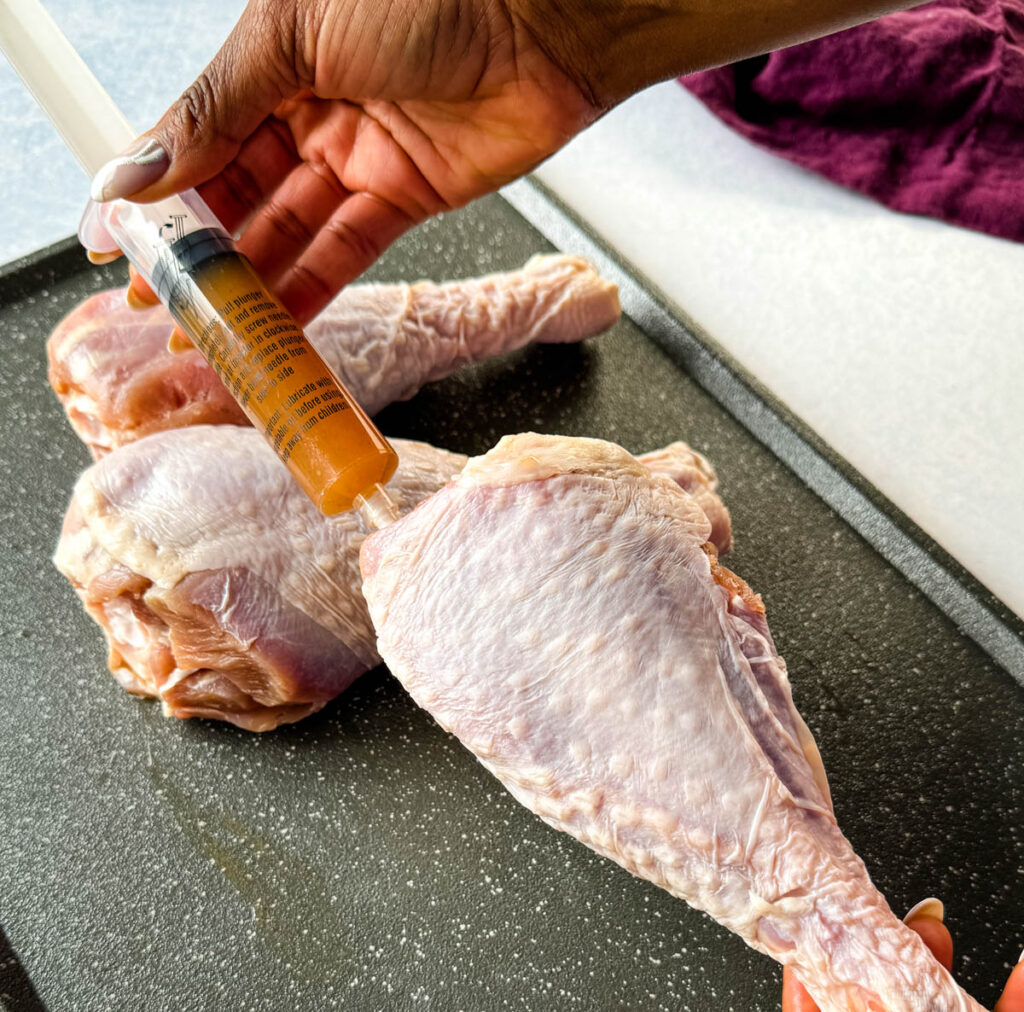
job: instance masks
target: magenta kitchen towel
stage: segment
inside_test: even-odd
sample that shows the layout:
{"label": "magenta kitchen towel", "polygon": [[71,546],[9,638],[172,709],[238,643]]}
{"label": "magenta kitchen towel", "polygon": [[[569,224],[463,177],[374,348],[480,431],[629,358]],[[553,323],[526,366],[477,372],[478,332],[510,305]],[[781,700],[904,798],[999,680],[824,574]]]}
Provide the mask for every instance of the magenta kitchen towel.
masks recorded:
{"label": "magenta kitchen towel", "polygon": [[769,55],[682,78],[681,82],[726,123],[762,147],[900,211],[926,215],[1014,240],[1024,240],[1024,0],[937,0],[930,4]]}

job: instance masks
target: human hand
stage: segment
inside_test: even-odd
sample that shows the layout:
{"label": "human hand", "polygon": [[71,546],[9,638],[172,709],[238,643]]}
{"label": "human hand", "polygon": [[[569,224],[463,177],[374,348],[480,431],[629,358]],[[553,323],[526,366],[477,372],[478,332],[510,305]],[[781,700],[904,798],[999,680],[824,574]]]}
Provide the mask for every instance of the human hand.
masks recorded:
{"label": "human hand", "polygon": [[[924,942],[939,962],[948,970],[952,969],[953,943],[951,935],[942,920],[943,912],[942,904],[935,900],[927,900],[912,909],[905,919],[908,926],[920,935]],[[783,967],[782,1012],[821,1012],[789,967]],[[1024,953],[1012,971],[1002,994],[992,1012],[1024,1012]]]}
{"label": "human hand", "polygon": [[[251,0],[238,24],[206,70],[148,133],[96,175],[95,198],[129,197],[145,203],[195,186],[266,280],[301,321],[307,321],[407,228],[431,215],[462,205],[529,171],[617,101],[657,80],[761,52],[872,17],[912,0],[763,0],[754,19],[746,1],[695,5],[680,0],[659,5],[632,0],[390,0]],[[135,305],[156,300],[137,278],[129,289]]]}
{"label": "human hand", "polygon": [[[133,158],[117,160],[97,176],[93,197],[127,196],[149,202],[195,186],[229,231],[240,231],[239,246],[286,305],[303,321],[315,315],[343,285],[360,274],[399,234],[427,217],[461,205],[528,171],[601,113],[583,82],[551,59],[503,3],[484,0],[253,0],[212,63],[146,136]],[[135,301],[154,301],[137,279],[131,288]]]}

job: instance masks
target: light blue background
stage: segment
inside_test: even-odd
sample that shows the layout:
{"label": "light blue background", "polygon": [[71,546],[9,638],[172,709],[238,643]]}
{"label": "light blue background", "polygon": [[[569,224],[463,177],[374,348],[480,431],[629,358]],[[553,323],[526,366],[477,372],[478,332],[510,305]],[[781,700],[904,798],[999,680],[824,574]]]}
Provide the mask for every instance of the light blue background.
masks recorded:
{"label": "light blue background", "polygon": [[[149,0],[44,0],[46,7],[139,132],[151,125],[212,57],[246,4],[240,0],[171,0],[162,3]],[[88,179],[8,64],[0,56],[0,129],[6,142],[0,147],[0,175],[3,213],[0,222],[0,264],[74,233],[88,193]]]}

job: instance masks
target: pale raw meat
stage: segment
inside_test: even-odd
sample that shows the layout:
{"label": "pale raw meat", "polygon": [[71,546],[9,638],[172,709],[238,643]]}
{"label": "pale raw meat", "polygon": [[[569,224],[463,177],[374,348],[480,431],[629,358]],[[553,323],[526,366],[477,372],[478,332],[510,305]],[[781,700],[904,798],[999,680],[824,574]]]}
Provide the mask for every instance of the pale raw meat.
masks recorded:
{"label": "pale raw meat", "polygon": [[[567,255],[534,256],[521,270],[443,284],[368,284],[348,286],[306,329],[312,343],[366,411],[373,414],[391,402],[411,397],[426,383],[447,376],[462,365],[538,342],[576,342],[605,330],[620,317],[617,287],[601,279],[587,262]],[[163,306],[140,312],[125,306],[123,288],[94,294],[60,323],[48,342],[50,380],[76,432],[96,456],[152,432],[197,424],[248,424],[243,413],[196,349],[175,355],[166,349],[173,322]]]}
{"label": "pale raw meat", "polygon": [[835,823],[822,764],[810,733],[793,706],[785,665],[775,650],[758,596],[719,564],[707,542],[710,524],[692,498],[610,443],[526,434],[507,438],[405,518],[367,539],[361,552],[365,591],[383,659],[416,700],[472,751],[520,801],[550,824],[710,914],[754,947],[792,966],[825,1012],[978,1012],[981,1007],[965,995],[912,931],[894,916]]}
{"label": "pale raw meat", "polygon": [[[317,512],[255,429],[230,426],[196,426],[151,435],[105,456],[79,478],[54,560],[108,638],[111,670],[127,691],[159,698],[170,715],[219,718],[253,730],[265,730],[303,717],[321,708],[379,660],[360,588],[358,551],[367,531],[356,513],[330,519]],[[436,490],[463,468],[467,458],[419,443],[394,439],[401,466],[388,488],[404,512]],[[707,462],[682,442],[650,455],[652,466],[697,493],[719,520],[722,541],[729,542],[728,515],[713,490],[716,479]]]}
{"label": "pale raw meat", "polygon": [[[252,730],[265,730],[317,711],[378,660],[366,611],[358,590],[358,547],[366,531],[357,512],[326,519],[312,504],[255,429],[230,426],[196,426],[157,434],[118,449],[87,470],[77,482],[54,561],[74,586],[90,615],[103,627],[110,645],[109,666],[126,690],[160,698],[170,714],[224,719]],[[387,489],[401,509],[408,510],[459,470],[466,458],[421,444],[394,440],[402,463]]]}
{"label": "pale raw meat", "polygon": [[660,450],[644,454],[637,458],[653,473],[668,477],[694,498],[711,524],[711,532],[708,540],[714,545],[718,555],[725,555],[733,549],[730,515],[721,498],[717,495],[718,479],[715,470],[705,457],[680,440]]}

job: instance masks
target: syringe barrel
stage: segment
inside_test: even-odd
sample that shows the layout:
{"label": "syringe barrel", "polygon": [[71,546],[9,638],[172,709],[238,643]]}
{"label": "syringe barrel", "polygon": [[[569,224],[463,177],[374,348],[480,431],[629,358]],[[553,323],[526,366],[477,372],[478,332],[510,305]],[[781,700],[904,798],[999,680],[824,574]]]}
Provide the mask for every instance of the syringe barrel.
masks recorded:
{"label": "syringe barrel", "polygon": [[99,223],[163,301],[175,319],[212,366],[255,426],[261,431],[315,505],[328,516],[339,513],[368,498],[393,475],[398,456],[311,345],[295,320],[264,284],[200,197],[192,191],[150,205],[116,201],[90,207],[88,245],[96,249],[95,230]]}

